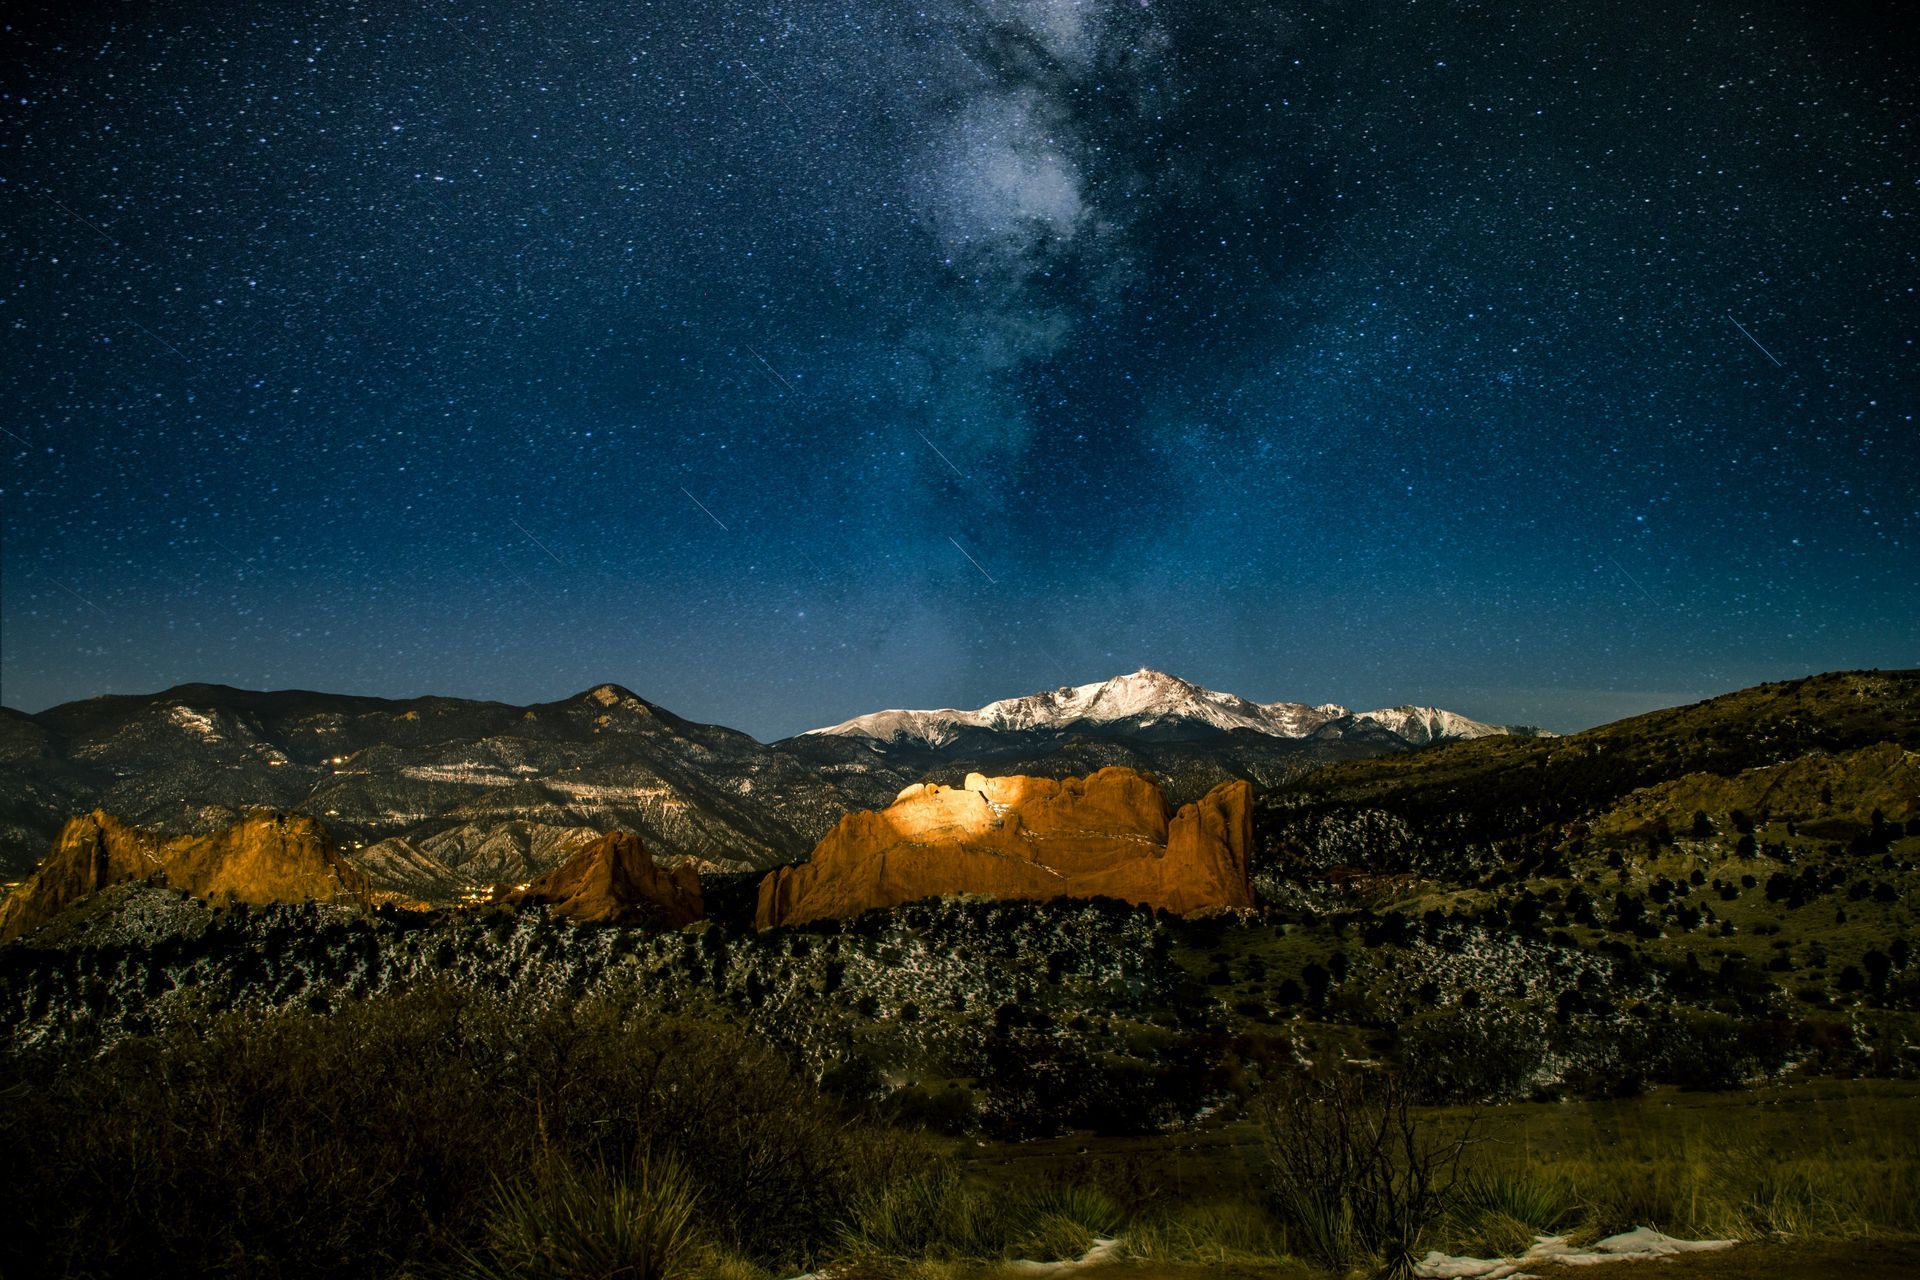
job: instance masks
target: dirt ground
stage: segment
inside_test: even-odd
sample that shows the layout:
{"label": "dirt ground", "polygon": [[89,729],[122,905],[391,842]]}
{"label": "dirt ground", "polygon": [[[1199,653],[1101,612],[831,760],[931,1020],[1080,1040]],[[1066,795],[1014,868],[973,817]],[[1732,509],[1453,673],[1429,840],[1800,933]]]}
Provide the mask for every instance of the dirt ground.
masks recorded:
{"label": "dirt ground", "polygon": [[[1660,1280],[1915,1280],[1920,1277],[1920,1241],[1864,1241],[1840,1242],[1774,1243],[1744,1244],[1722,1253],[1689,1255],[1658,1262]],[[1589,1280],[1602,1280],[1611,1273],[1604,1267],[1578,1269]],[[1543,1275],[1573,1275],[1572,1269],[1558,1268],[1543,1271]],[[1613,1264],[1630,1271],[1634,1264]]]}

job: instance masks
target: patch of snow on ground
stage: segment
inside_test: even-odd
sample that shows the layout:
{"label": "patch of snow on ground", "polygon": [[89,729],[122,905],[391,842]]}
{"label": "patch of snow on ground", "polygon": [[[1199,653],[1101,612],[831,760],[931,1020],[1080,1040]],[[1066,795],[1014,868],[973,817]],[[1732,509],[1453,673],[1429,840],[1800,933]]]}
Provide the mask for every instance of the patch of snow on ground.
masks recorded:
{"label": "patch of snow on ground", "polygon": [[1047,1262],[1021,1260],[1008,1263],[1002,1270],[1007,1273],[1026,1276],[1043,1276],[1066,1275],[1082,1269],[1117,1260],[1123,1243],[1117,1238],[1096,1238],[1088,1252],[1077,1260]]}
{"label": "patch of snow on ground", "polygon": [[1570,1245],[1567,1237],[1540,1236],[1519,1259],[1482,1259],[1452,1256],[1434,1250],[1416,1265],[1414,1275],[1425,1280],[1522,1280],[1529,1274],[1522,1269],[1534,1265],[1583,1266],[1619,1261],[1645,1261],[1686,1253],[1722,1250],[1736,1245],[1736,1240],[1688,1241],[1672,1237],[1643,1226],[1582,1248]]}

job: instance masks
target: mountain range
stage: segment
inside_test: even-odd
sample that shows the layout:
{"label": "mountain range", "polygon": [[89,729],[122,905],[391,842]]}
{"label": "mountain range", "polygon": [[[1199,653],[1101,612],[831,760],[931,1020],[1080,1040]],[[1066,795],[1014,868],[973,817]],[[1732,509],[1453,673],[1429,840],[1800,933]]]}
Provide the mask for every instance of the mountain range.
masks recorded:
{"label": "mountain range", "polygon": [[526,706],[442,697],[397,700],[302,691],[259,692],[205,684],[71,702],[32,715],[0,708],[0,868],[18,875],[36,864],[67,818],[96,809],[169,835],[217,830],[258,805],[324,821],[379,892],[444,901],[479,885],[528,882],[607,830],[632,830],[652,848],[712,871],[756,870],[803,857],[843,814],[882,807],[915,781],[959,782],[970,772],[1065,777],[1116,764],[1154,774],[1177,806],[1234,777],[1270,786],[1328,762],[1376,756],[1442,741],[1538,731],[1491,726],[1436,708],[1402,707],[1355,713],[1339,706],[1255,702],[1146,670],[1100,682],[995,702],[976,711],[883,711],[767,745],[730,728],[688,721],[618,685],[604,684],[560,701]]}
{"label": "mountain range", "polygon": [[1311,705],[1282,701],[1258,704],[1234,694],[1210,690],[1146,668],[1101,682],[1060,688],[993,702],[975,710],[889,710],[867,714],[802,736],[831,735],[919,745],[935,751],[950,751],[983,733],[999,740],[1010,734],[1100,733],[1156,741],[1206,740],[1221,732],[1246,730],[1278,738],[1330,741],[1375,740],[1402,747],[1496,735],[1552,736],[1533,726],[1492,726],[1440,708],[1405,705],[1356,713],[1336,704]]}

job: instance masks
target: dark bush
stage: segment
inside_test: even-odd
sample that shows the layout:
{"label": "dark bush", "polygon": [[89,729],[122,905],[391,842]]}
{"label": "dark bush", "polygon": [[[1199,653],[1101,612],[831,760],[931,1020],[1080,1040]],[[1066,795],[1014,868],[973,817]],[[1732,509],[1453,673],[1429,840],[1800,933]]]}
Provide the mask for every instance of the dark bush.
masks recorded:
{"label": "dark bush", "polygon": [[1396,1075],[1352,1072],[1287,1076],[1274,1081],[1254,1100],[1253,1112],[1261,1130],[1272,1171],[1271,1198],[1299,1252],[1343,1272],[1357,1262],[1372,1262],[1387,1278],[1413,1275],[1417,1244],[1423,1232],[1442,1215],[1454,1186],[1472,1126],[1443,1136],[1423,1124],[1413,1109],[1411,1092]]}
{"label": "dark bush", "polygon": [[441,990],[342,1003],[333,1015],[223,1016],[121,1044],[94,1060],[43,1069],[0,1086],[0,1141],[17,1154],[0,1175],[10,1230],[0,1234],[0,1273],[168,1276],[390,1276],[475,1241],[496,1186],[530,1180],[540,1159],[561,1158],[583,1167],[630,1168],[649,1151],[676,1155],[700,1189],[704,1228],[771,1262],[805,1260],[844,1210],[855,1188],[898,1147],[850,1130],[838,1112],[762,1045],[727,1027],[644,1013],[621,997],[544,1003]]}
{"label": "dark bush", "polygon": [[1545,1048],[1538,1033],[1504,1016],[1499,1010],[1454,1008],[1414,1017],[1402,1026],[1399,1056],[1406,1084],[1418,1101],[1437,1104],[1511,1099],[1526,1096],[1530,1081],[1541,1065]]}

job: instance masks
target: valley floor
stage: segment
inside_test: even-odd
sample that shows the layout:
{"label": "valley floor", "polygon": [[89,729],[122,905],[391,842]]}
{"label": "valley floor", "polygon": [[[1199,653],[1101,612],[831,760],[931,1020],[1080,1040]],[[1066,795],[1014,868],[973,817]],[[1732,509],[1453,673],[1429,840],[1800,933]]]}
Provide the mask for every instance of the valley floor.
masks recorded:
{"label": "valley floor", "polygon": [[[1466,1168],[1527,1169],[1553,1178],[1591,1169],[1664,1170],[1681,1179],[1676,1188],[1727,1176],[1735,1166],[1823,1165],[1836,1171],[1847,1164],[1913,1176],[1920,1161],[1920,1081],[1824,1079],[1712,1092],[1660,1087],[1636,1098],[1420,1109],[1421,1116],[1443,1127],[1471,1123],[1475,1143]],[[1254,1194],[1263,1162],[1260,1134],[1250,1120],[1137,1137],[1071,1136],[1014,1143],[966,1143],[954,1153],[978,1175],[1003,1182],[1088,1179],[1126,1196],[1188,1200]]]}

